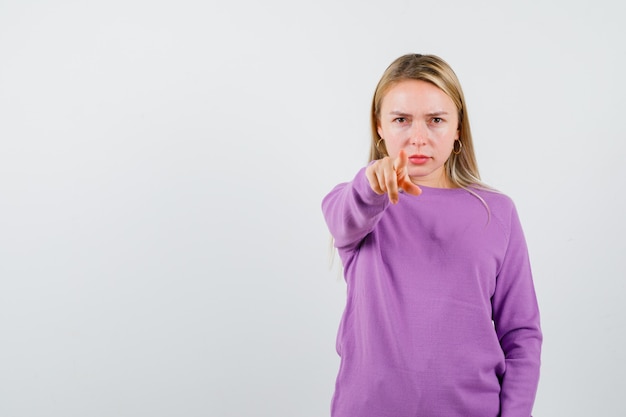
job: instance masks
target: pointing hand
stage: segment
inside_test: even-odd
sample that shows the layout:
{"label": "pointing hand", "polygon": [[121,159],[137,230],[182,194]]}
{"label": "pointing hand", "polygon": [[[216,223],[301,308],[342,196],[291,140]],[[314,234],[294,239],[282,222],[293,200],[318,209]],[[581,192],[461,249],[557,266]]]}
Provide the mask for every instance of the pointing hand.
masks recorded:
{"label": "pointing hand", "polygon": [[386,157],[376,161],[366,169],[366,176],[373,191],[380,195],[385,193],[388,194],[390,202],[394,204],[398,202],[399,198],[399,190],[403,190],[406,193],[417,196],[421,194],[422,190],[409,179],[407,166],[408,164],[408,156],[404,150],[400,150],[397,158]]}

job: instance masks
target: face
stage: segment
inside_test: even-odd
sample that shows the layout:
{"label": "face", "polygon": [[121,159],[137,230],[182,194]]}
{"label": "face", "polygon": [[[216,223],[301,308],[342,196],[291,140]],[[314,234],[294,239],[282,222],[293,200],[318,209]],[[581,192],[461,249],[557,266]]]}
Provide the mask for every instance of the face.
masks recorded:
{"label": "face", "polygon": [[395,158],[403,148],[409,157],[408,172],[412,181],[419,185],[443,188],[452,186],[446,176],[444,165],[451,154],[455,140],[459,138],[459,128],[458,111],[453,101],[440,89],[431,83],[419,80],[403,80],[392,86],[383,97],[378,124],[378,134],[384,141],[390,157]]}

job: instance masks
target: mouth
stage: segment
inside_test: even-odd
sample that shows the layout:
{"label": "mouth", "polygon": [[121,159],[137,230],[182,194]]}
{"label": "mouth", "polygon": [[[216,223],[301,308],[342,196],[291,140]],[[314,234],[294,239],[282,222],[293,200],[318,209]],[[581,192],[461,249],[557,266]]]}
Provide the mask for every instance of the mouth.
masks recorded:
{"label": "mouth", "polygon": [[415,154],[408,157],[410,163],[417,165],[422,165],[429,161],[430,157],[420,154]]}

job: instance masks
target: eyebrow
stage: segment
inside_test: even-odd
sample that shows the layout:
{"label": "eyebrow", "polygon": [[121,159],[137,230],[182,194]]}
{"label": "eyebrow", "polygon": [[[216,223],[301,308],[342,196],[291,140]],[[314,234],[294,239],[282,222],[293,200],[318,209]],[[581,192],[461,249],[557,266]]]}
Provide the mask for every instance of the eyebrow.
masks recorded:
{"label": "eyebrow", "polygon": [[404,117],[411,116],[411,114],[399,111],[392,111],[388,113],[391,115],[392,115]]}
{"label": "eyebrow", "polygon": [[434,117],[448,115],[448,112],[444,111],[438,111],[429,113],[425,114],[428,116]]}
{"label": "eyebrow", "polygon": [[[444,111],[434,111],[436,112],[431,112],[426,114],[426,116],[433,117],[448,115],[448,112]],[[401,111],[392,111],[388,114],[403,117],[412,116],[412,114],[403,112]]]}

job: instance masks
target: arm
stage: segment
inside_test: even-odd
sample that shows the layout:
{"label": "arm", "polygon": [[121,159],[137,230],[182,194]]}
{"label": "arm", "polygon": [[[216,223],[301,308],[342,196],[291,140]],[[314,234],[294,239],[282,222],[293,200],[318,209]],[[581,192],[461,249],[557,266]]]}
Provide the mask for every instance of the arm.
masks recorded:
{"label": "arm", "polygon": [[389,199],[384,195],[377,194],[370,188],[365,173],[366,168],[362,168],[356,175],[354,179],[350,182],[337,185],[322,201],[322,211],[331,234],[334,239],[336,247],[340,249],[349,249],[357,246],[364,237],[372,231],[389,204]]}
{"label": "arm", "polygon": [[356,246],[367,234],[371,232],[390,202],[395,204],[399,200],[399,189],[413,195],[421,195],[421,189],[410,181],[407,168],[408,157],[404,151],[400,151],[398,157],[394,159],[387,157],[373,162],[365,168],[361,169],[352,182],[338,185],[324,199],[322,203],[322,210],[331,233],[335,240],[335,247],[345,249]]}
{"label": "arm", "polygon": [[505,356],[506,368],[501,385],[501,417],[529,417],[532,411],[539,379],[540,360],[542,337],[538,305],[534,288],[530,264],[525,240],[516,210],[513,206],[510,221],[510,233],[508,247],[497,278],[496,290],[492,300],[494,320],[498,337]]}

